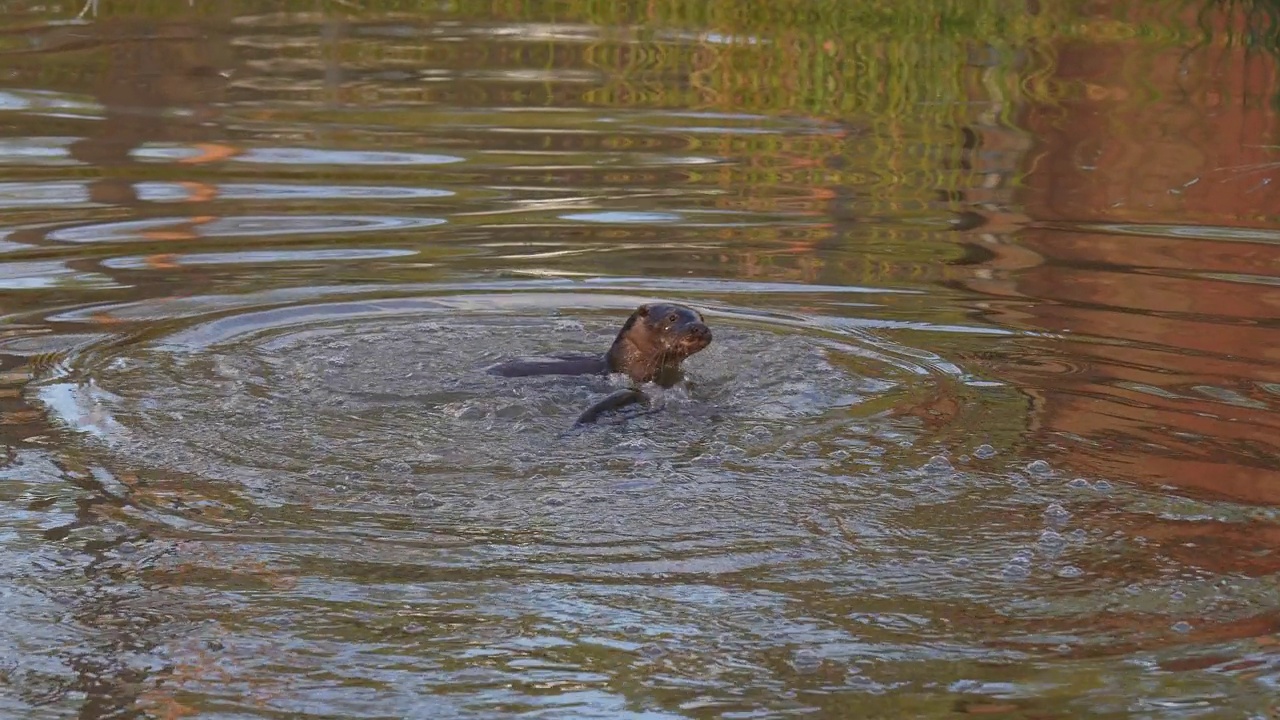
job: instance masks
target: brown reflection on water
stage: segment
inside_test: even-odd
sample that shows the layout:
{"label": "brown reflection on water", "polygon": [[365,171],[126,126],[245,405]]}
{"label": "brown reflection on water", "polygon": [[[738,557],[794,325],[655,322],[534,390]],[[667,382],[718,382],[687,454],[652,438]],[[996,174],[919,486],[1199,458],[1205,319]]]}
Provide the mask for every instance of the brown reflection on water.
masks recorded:
{"label": "brown reflection on water", "polygon": [[[1280,89],[1275,60],[1219,41],[1189,52],[1184,47],[1141,53],[1134,41],[1076,41],[1060,45],[1055,80],[1071,91],[1061,103],[1029,106],[1023,115],[1037,141],[1027,160],[1029,172],[1018,198],[1038,227],[1004,238],[983,227],[969,242],[987,256],[965,286],[1004,299],[986,310],[1002,324],[1049,333],[1033,362],[1008,362],[996,371],[1034,396],[1036,431],[1062,440],[1073,449],[1062,458],[1079,471],[1253,503],[1280,504],[1280,424],[1275,383],[1280,382],[1280,354],[1271,325],[1280,314],[1280,290],[1274,280],[1280,261],[1277,239],[1228,238],[1230,227],[1274,227],[1280,203],[1280,132],[1272,100]],[[1229,10],[1213,9],[1203,15],[1216,37],[1241,23]],[[1089,222],[1113,223],[1121,232],[1090,228]],[[1114,12],[1110,3],[1100,3],[1099,12]]]}
{"label": "brown reflection on water", "polygon": [[[198,227],[217,219],[207,213],[205,204],[217,199],[217,187],[190,175],[194,166],[218,162],[239,151],[226,140],[220,111],[233,63],[227,36],[217,31],[219,18],[216,13],[199,21],[104,18],[80,27],[32,29],[29,39],[32,51],[5,54],[12,84],[34,88],[50,88],[64,94],[83,93],[97,103],[97,119],[48,118],[45,123],[30,122],[28,131],[79,136],[66,147],[69,157],[94,171],[84,182],[88,201],[108,207],[111,218],[125,221],[180,215],[162,229],[145,230],[140,235],[153,247],[197,238]],[[152,204],[139,198],[138,183],[155,175],[134,153],[149,143],[175,143],[196,147],[197,154],[177,161],[184,174],[177,184],[187,196],[179,202]],[[190,293],[201,275],[171,263],[172,254],[158,247],[144,259],[150,269],[172,271],[172,280],[182,284],[181,294]],[[48,231],[65,226],[40,224],[14,230],[9,240],[34,246],[46,245]],[[94,258],[69,259],[68,267],[94,273],[107,271]],[[27,300],[38,307],[48,299],[37,293],[24,293],[5,308]],[[167,295],[172,283],[149,283],[144,294]],[[69,73],[65,64],[68,56],[81,59]]]}
{"label": "brown reflection on water", "polygon": [[[204,159],[216,161],[226,152],[217,107],[225,97],[227,45],[211,24],[105,19],[86,25],[31,32],[32,51],[3,57],[15,82],[33,88],[57,86],[64,92],[86,92],[100,107],[97,121],[72,124],[77,139],[68,146],[69,157],[94,170],[85,181],[89,201],[110,207],[116,217],[145,218],[158,213],[138,196],[137,183],[145,174],[133,151],[149,143],[193,143],[205,152],[184,162],[189,166]],[[138,660],[156,650],[160,639],[175,631],[174,619],[156,589],[135,583],[133,573],[167,550],[149,534],[153,528],[111,535],[122,527],[141,525],[136,514],[147,494],[125,476],[120,480],[130,491],[121,496],[102,486],[86,468],[67,468],[67,477],[83,494],[72,522],[44,529],[43,538],[55,545],[78,533],[101,534],[104,539],[78,543],[84,578],[56,600],[67,608],[66,621],[85,631],[87,640],[58,654],[75,677],[56,692],[79,695],[78,716],[88,718],[123,717],[137,714],[139,703],[162,706],[162,717],[182,717],[171,698],[159,703],[154,696],[168,694],[153,681],[155,672],[177,672]],[[6,386],[0,395],[1,438],[14,442],[49,439],[50,428],[33,416],[18,387],[11,395]],[[188,214],[189,219],[146,237],[154,243],[191,239],[191,229],[212,219],[200,213],[200,203],[213,199],[211,187],[197,179],[182,183],[188,194],[187,202],[161,210],[165,215]],[[9,296],[2,305],[9,312],[27,302],[37,306],[67,301],[71,294],[55,288],[50,294],[32,292]],[[36,354],[26,362],[10,356],[3,363],[20,383],[43,371],[44,354]],[[37,247],[46,242],[47,225],[18,229],[8,239]],[[51,79],[65,68],[59,61],[77,52],[95,59],[76,66],[79,77]],[[94,258],[69,260],[69,264],[95,273],[104,270]],[[174,270],[162,251],[146,257],[152,268]],[[52,119],[39,129],[56,134],[69,119]],[[183,292],[190,292],[197,274],[182,271]],[[142,292],[164,295],[171,285],[163,282]]]}
{"label": "brown reflection on water", "polygon": [[[1190,3],[1178,13],[1184,27],[1203,29],[1213,38],[1197,48],[1171,47],[1153,52],[1141,49],[1136,39],[1107,42],[1065,42],[1058,47],[1056,80],[1073,96],[1059,103],[1032,107],[1021,124],[1040,140],[1024,201],[1029,213],[1040,220],[1097,221],[1274,227],[1280,216],[1280,128],[1274,100],[1280,81],[1275,57],[1247,48],[1246,31],[1261,18],[1250,18],[1236,5],[1202,8]],[[1131,5],[1124,14],[1134,21],[1153,21],[1167,11],[1165,6]],[[1096,3],[1100,12],[1119,14],[1119,2]]]}
{"label": "brown reflection on water", "polygon": [[[130,153],[149,142],[169,142],[195,145],[203,151],[197,157],[184,159],[187,164],[219,160],[234,152],[223,144],[217,104],[225,100],[231,60],[224,36],[210,30],[211,23],[156,22],[106,19],[80,28],[81,42],[101,52],[97,77],[87,78],[93,97],[102,105],[102,122],[92,124],[87,135],[71,144],[70,155],[85,164],[110,170],[98,181],[90,184],[93,201],[130,207],[139,201],[129,179],[117,176],[121,168],[139,163]],[[190,185],[193,202],[205,194],[199,183]],[[55,44],[44,52],[57,52],[63,49]]]}

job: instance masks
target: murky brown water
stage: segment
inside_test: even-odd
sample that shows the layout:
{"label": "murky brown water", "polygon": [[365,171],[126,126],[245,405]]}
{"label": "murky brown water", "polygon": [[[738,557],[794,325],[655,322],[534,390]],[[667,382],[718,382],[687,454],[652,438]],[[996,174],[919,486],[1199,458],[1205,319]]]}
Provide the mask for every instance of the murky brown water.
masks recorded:
{"label": "murky brown water", "polygon": [[[1280,85],[1273,18],[1262,3],[948,1],[771,3],[464,3],[457,9],[406,3],[99,2],[95,7],[0,3],[0,641],[0,716],[20,718],[466,718],[1081,717],[1268,717],[1280,708]],[[657,395],[657,411],[571,432],[574,417],[618,383],[593,377],[500,378],[482,369],[506,356],[602,350],[633,306],[659,298],[703,309],[717,339],[686,364],[692,383]]]}

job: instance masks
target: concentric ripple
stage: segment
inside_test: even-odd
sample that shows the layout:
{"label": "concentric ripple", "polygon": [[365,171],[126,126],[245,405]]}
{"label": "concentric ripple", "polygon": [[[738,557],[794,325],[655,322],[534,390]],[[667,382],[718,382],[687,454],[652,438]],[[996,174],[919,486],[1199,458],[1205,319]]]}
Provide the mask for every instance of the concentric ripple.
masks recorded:
{"label": "concentric ripple", "polygon": [[[542,616],[561,633],[646,624],[656,629],[650,641],[691,658],[731,657],[752,687],[771,682],[770,656],[785,641],[822,649],[812,661],[853,665],[894,656],[867,688],[885,688],[916,667],[974,657],[1009,663],[1068,648],[1097,652],[1136,641],[1123,630],[1142,618],[1081,630],[1074,624],[1132,586],[1144,592],[1190,594],[1185,615],[1159,620],[1137,642],[1157,647],[1191,627],[1183,618],[1212,610],[1219,626],[1239,622],[1267,588],[1253,581],[1238,581],[1228,593],[1204,594],[1203,581],[1176,578],[1179,562],[1152,557],[1141,545],[1116,540],[1092,511],[1102,500],[1150,514],[1149,500],[1116,498],[1110,483],[1063,478],[1044,461],[1006,460],[990,445],[939,453],[937,418],[909,409],[973,404],[992,415],[977,422],[995,430],[1005,390],[988,384],[967,385],[960,369],[928,349],[902,346],[850,323],[748,310],[721,302],[703,302],[716,342],[686,363],[690,384],[659,393],[655,411],[572,430],[575,415],[618,383],[605,377],[501,378],[483,369],[503,357],[605,349],[621,321],[644,295],[524,292],[319,299],[282,305],[230,308],[189,302],[163,333],[77,345],[39,386],[38,398],[86,444],[137,471],[151,489],[130,499],[156,525],[234,540],[228,556],[198,562],[231,570],[255,557],[272,556],[274,570],[305,582],[272,590],[284,616],[297,612],[291,603],[384,602],[384,593],[444,591],[422,579],[448,576],[474,603],[451,611],[475,625],[451,652],[524,653],[489,633],[506,611]],[[802,622],[786,609],[798,600],[818,612]],[[316,598],[304,580],[314,575],[326,589]],[[1128,564],[1124,575],[1108,572],[1116,557]],[[754,591],[734,590],[749,575]],[[858,612],[841,610],[856,596]]]}
{"label": "concentric ripple", "polygon": [[[265,531],[318,543],[289,552],[329,557],[335,538],[356,535],[378,543],[357,551],[366,563],[397,562],[395,547],[430,547],[411,566],[476,569],[477,556],[488,571],[553,577],[646,579],[753,572],[766,582],[821,582],[915,600],[926,625],[975,602],[1012,600],[1009,583],[1074,572],[1065,545],[1044,550],[1042,508],[1071,492],[1064,483],[1026,484],[1001,473],[968,472],[935,453],[936,430],[905,409],[968,393],[955,367],[932,353],[831,322],[755,312],[719,302],[703,303],[717,341],[685,363],[690,383],[657,394],[654,412],[619,415],[590,428],[572,429],[577,413],[616,387],[618,379],[602,377],[497,378],[483,369],[504,357],[604,350],[629,310],[650,298],[636,295],[510,292],[333,300],[205,313],[194,312],[162,334],[80,349],[40,388],[39,397],[64,423],[131,467],[219,484],[236,500],[211,500],[215,515],[182,516],[185,523],[216,516],[247,538]],[[912,642],[899,650],[933,658],[938,651]],[[1063,542],[1081,544],[1083,530]]]}
{"label": "concentric ripple", "polygon": [[[628,465],[621,477],[644,476],[653,462],[694,467],[719,454],[767,450],[828,435],[831,423],[853,420],[855,434],[872,433],[860,409],[891,393],[914,365],[871,348],[858,348],[856,340],[799,334],[728,309],[710,310],[718,341],[686,363],[691,384],[658,393],[657,412],[579,432],[567,432],[578,412],[615,387],[617,379],[598,377],[499,378],[483,371],[500,357],[606,350],[623,317],[643,298],[594,295],[591,309],[574,309],[571,297],[531,293],[512,296],[473,295],[346,301],[267,308],[190,322],[146,342],[101,348],[85,354],[92,383],[79,383],[76,372],[43,387],[42,396],[74,426],[85,411],[67,411],[68,403],[94,407],[93,417],[108,415],[121,432],[109,439],[119,450],[155,466],[237,481],[260,491],[302,496],[334,484],[382,495],[389,506],[399,504],[404,483],[429,482],[434,493],[450,493],[445,479],[468,467],[465,493],[485,483],[507,488],[531,475],[553,474],[589,487],[606,467]],[[617,446],[621,436],[638,446]]]}

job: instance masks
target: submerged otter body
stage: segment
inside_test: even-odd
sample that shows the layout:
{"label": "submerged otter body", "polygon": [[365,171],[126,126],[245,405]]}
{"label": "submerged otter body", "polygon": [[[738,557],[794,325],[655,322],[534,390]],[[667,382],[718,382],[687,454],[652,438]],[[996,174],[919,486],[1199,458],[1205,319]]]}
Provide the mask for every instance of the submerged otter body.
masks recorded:
{"label": "submerged otter body", "polygon": [[[490,367],[488,372],[507,377],[546,375],[574,375],[620,373],[627,375],[635,385],[652,382],[664,388],[673,386],[683,378],[680,362],[711,344],[712,335],[699,312],[685,306],[666,303],[645,304],[635,310],[621,328],[609,350],[603,354],[558,355],[545,358],[512,360]],[[612,394],[585,411],[578,419],[579,424],[593,422],[601,413],[638,402],[646,403],[649,399],[643,392],[633,387]]]}

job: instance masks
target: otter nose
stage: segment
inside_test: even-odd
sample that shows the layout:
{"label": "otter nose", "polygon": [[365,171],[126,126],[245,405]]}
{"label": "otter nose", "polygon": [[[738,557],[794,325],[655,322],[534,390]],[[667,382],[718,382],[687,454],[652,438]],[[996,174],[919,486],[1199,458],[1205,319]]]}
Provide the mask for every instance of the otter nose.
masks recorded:
{"label": "otter nose", "polygon": [[709,343],[712,338],[712,333],[709,327],[701,322],[690,324],[689,330],[690,334],[696,338],[703,340]]}

